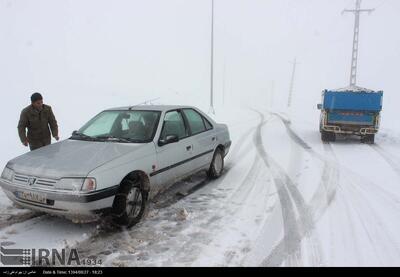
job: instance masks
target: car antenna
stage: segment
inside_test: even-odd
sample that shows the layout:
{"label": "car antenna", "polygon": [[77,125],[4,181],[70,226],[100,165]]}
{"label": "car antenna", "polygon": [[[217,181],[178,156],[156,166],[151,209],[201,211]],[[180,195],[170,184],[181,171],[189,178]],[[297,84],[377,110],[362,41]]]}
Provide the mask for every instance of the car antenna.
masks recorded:
{"label": "car antenna", "polygon": [[134,107],[142,105],[146,105],[150,104],[151,106],[152,102],[153,102],[161,98],[162,97],[157,97],[159,98],[150,99],[135,105],[129,107],[129,110],[132,110],[133,108]]}

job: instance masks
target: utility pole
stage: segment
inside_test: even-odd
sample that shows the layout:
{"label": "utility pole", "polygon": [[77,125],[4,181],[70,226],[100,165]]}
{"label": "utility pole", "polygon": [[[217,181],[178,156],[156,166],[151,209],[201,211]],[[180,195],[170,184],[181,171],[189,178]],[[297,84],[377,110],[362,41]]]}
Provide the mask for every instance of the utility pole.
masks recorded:
{"label": "utility pole", "polygon": [[210,79],[210,106],[209,113],[214,114],[215,114],[214,103],[213,87],[214,71],[214,0],[212,0],[211,7],[211,65],[210,63],[211,67],[210,74],[211,72]]}
{"label": "utility pole", "polygon": [[300,63],[297,63],[297,59],[295,57],[293,64],[292,62],[293,66],[291,80],[289,91],[288,101],[287,105],[289,109],[290,108],[292,100],[293,91],[294,87],[294,83],[296,70],[296,66]]}
{"label": "utility pole", "polygon": [[361,9],[361,4],[362,0],[356,0],[356,5],[355,9],[351,10],[346,9],[341,13],[349,12],[354,13],[355,17],[354,30],[353,42],[352,55],[351,65],[350,82],[350,86],[356,86],[357,78],[358,53],[359,49],[358,47],[359,43],[359,34],[360,18],[360,14],[363,12],[368,12],[369,14],[375,10],[373,9]]}

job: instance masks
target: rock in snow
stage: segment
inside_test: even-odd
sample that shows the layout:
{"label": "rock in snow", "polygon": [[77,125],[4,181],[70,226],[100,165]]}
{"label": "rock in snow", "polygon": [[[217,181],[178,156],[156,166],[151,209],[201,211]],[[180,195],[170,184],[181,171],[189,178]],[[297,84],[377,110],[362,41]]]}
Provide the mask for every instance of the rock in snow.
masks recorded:
{"label": "rock in snow", "polygon": [[187,220],[187,219],[189,215],[189,214],[185,208],[181,208],[177,213],[176,215],[176,219],[182,221]]}

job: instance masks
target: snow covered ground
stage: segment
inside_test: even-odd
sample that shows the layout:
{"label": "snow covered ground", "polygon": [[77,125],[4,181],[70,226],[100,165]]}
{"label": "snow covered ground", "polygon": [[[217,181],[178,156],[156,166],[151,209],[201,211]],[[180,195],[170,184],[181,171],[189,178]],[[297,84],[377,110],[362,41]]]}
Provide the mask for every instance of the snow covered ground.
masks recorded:
{"label": "snow covered ground", "polygon": [[[202,173],[177,184],[164,194],[153,201],[147,218],[129,230],[115,230],[100,223],[76,224],[61,218],[33,213],[13,206],[1,192],[0,196],[1,204],[0,238],[23,248],[50,248],[77,247],[81,258],[100,258],[105,266],[400,266],[400,152],[400,136],[394,131],[385,129],[378,135],[374,146],[361,144],[358,140],[347,139],[328,144],[322,144],[317,127],[318,122],[290,121],[287,115],[262,109],[237,108],[221,110],[216,119],[229,124],[233,145],[226,161],[226,171],[222,177],[214,181],[208,181]],[[186,192],[180,197],[176,192]]]}

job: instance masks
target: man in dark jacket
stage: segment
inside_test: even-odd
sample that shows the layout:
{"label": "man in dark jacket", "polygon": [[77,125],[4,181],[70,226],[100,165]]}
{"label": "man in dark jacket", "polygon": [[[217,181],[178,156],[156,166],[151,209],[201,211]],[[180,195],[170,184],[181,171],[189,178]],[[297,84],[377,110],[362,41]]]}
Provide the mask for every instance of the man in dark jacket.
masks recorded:
{"label": "man in dark jacket", "polygon": [[[27,146],[29,145],[31,151],[47,145],[51,144],[51,133],[57,141],[59,140],[58,131],[58,127],[56,119],[50,106],[43,104],[43,96],[39,93],[34,93],[31,97],[31,105],[23,109],[21,113],[20,118],[18,125],[18,131],[20,139],[23,145]],[[26,129],[28,130],[26,134]]]}

